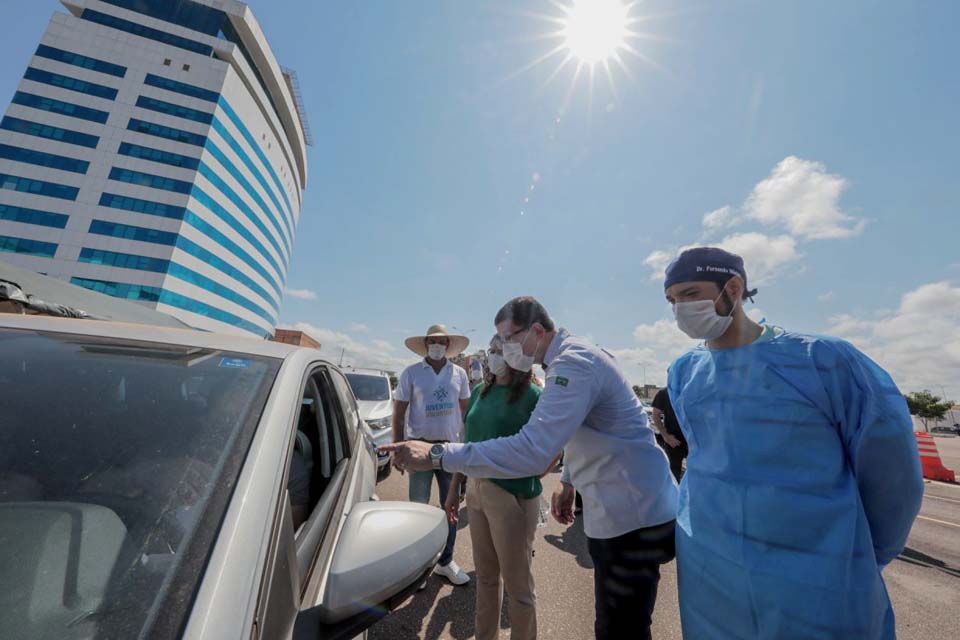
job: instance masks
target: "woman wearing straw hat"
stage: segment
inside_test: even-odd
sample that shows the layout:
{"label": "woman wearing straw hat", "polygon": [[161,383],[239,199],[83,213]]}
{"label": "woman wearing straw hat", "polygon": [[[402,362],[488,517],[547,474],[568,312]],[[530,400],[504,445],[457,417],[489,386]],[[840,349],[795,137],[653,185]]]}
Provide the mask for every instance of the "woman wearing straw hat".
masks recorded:
{"label": "woman wearing straw hat", "polygon": [[[447,360],[466,351],[469,341],[465,336],[449,334],[446,327],[438,324],[430,327],[425,335],[409,337],[405,342],[406,347],[424,359],[410,366],[401,373],[395,394],[395,407],[393,415],[393,441],[416,440],[432,443],[462,442],[463,416],[471,395],[471,388],[466,370]],[[409,483],[409,500],[424,503],[429,503],[433,479],[437,480],[440,504],[444,503],[451,485],[452,474],[441,469],[434,469],[427,471],[411,471]],[[470,577],[452,560],[458,525],[450,522],[446,546],[435,569],[436,573],[446,578],[456,586],[468,583]],[[394,465],[402,474],[404,470],[400,465]]]}

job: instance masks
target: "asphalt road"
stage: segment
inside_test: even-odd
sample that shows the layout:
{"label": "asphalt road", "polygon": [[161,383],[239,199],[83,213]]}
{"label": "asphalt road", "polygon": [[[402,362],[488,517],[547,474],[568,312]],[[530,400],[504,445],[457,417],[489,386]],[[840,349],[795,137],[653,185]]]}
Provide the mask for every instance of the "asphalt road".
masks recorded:
{"label": "asphalt road", "polygon": [[[902,640],[932,640],[957,638],[960,615],[960,486],[928,482],[920,516],[914,525],[904,554],[890,565],[884,573],[897,618],[898,637]],[[539,530],[535,544],[534,570],[538,595],[538,620],[541,638],[579,640],[593,637],[593,584],[592,567],[582,529],[578,522],[567,529],[550,519],[547,526]],[[371,640],[444,639],[472,638],[475,594],[473,586],[454,587],[443,579],[433,576],[425,589],[372,629],[370,635]],[[660,592],[654,618],[653,638],[670,640],[681,638],[677,597],[675,563],[663,566]],[[473,566],[469,529],[464,508],[454,558],[473,577]],[[406,500],[407,479],[395,472],[377,488],[381,498],[387,500]],[[549,495],[559,481],[558,473],[544,479],[545,495]],[[501,621],[501,638],[509,638],[507,605]],[[956,452],[960,456],[960,438],[955,438]],[[946,448],[953,452],[953,443]]]}

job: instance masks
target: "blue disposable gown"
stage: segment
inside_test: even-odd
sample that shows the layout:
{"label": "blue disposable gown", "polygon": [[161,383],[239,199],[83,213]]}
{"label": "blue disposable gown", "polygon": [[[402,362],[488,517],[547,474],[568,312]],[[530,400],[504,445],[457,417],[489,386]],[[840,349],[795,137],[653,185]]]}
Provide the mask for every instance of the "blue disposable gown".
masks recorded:
{"label": "blue disposable gown", "polygon": [[923,483],[911,419],[904,399],[887,373],[848,343],[834,338],[783,333],[769,340],[729,350],[711,350],[701,346],[680,357],[670,368],[668,390],[689,448],[686,474],[681,482],[677,534],[679,597],[684,638],[697,640],[718,639],[828,638],[865,640],[895,637],[894,616],[880,570],[902,550],[922,499]]}

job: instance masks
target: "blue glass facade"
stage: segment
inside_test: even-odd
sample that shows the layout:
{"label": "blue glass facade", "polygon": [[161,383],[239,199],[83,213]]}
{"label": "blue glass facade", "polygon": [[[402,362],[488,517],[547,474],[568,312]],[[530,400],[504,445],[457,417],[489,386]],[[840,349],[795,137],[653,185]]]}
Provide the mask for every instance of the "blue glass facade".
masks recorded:
{"label": "blue glass facade", "polygon": [[114,167],[109,174],[109,179],[152,188],[186,194],[191,192],[192,187],[191,183],[170,178],[146,173],[118,167]]}
{"label": "blue glass facade", "polygon": [[82,19],[142,37],[160,42],[164,44],[183,49],[204,55],[212,55],[213,50],[210,46],[197,41],[172,34],[113,16],[89,9],[85,9],[81,15]]}
{"label": "blue glass facade", "polygon": [[89,162],[67,157],[14,146],[0,143],[0,158],[30,164],[82,174],[87,173]]}
{"label": "blue glass facade", "polygon": [[166,78],[152,74],[147,74],[143,84],[174,92],[215,103],[219,101],[220,97],[219,93],[190,84]]}
{"label": "blue glass facade", "polygon": [[99,205],[106,207],[173,219],[183,219],[188,211],[182,207],[116,194],[103,193],[100,198]]}
{"label": "blue glass facade", "polygon": [[137,101],[136,106],[142,108],[206,124],[210,124],[214,115],[212,114],[186,107],[144,96],[140,96]]}
{"label": "blue glass facade", "polygon": [[137,119],[131,118],[128,123],[127,129],[133,131],[197,146],[204,146],[206,142],[206,137],[201,135],[171,127],[164,126]]}
{"label": "blue glass facade", "polygon": [[8,174],[0,174],[0,189],[4,189],[26,193],[31,193],[66,200],[75,200],[79,192],[79,188]]}
{"label": "blue glass facade", "polygon": [[65,228],[68,219],[67,215],[39,210],[7,204],[0,204],[0,220],[5,220],[61,229]]}
{"label": "blue glass facade", "polygon": [[0,252],[6,252],[52,258],[56,254],[57,244],[29,239],[0,235]]}
{"label": "blue glass facade", "polygon": [[73,284],[114,297],[126,299],[153,302],[159,302],[161,289],[144,285],[114,282],[84,278],[74,277],[69,281]]}
{"label": "blue glass facade", "polygon": [[98,72],[122,78],[126,75],[126,67],[63,50],[41,44],[35,52],[36,56],[50,59],[72,65],[93,70]]}
{"label": "blue glass facade", "polygon": [[94,219],[90,224],[89,233],[143,242],[173,246],[177,243],[178,234],[147,228]]}
{"label": "blue glass facade", "polygon": [[115,100],[118,91],[110,87],[57,74],[29,66],[24,76],[25,79],[62,88],[73,91],[109,100]]}
{"label": "blue glass facade", "polygon": [[121,155],[138,158],[168,165],[194,170],[199,166],[199,159],[174,153],[128,143],[121,143],[118,152]]}
{"label": "blue glass facade", "polygon": [[97,148],[100,139],[96,136],[12,117],[6,115],[0,122],[0,128],[11,131],[72,144],[89,148]]}
{"label": "blue glass facade", "polygon": [[17,91],[14,96],[12,102],[21,105],[40,110],[99,123],[107,123],[109,112],[99,110],[25,92]]}

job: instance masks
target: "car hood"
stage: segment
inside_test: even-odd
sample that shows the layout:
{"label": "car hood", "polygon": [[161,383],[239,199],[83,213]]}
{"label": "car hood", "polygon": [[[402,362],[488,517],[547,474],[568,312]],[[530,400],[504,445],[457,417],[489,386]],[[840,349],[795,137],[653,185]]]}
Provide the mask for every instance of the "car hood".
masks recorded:
{"label": "car hood", "polygon": [[368,421],[375,420],[392,415],[392,404],[390,400],[384,400],[382,401],[358,401],[358,408],[362,419]]}

